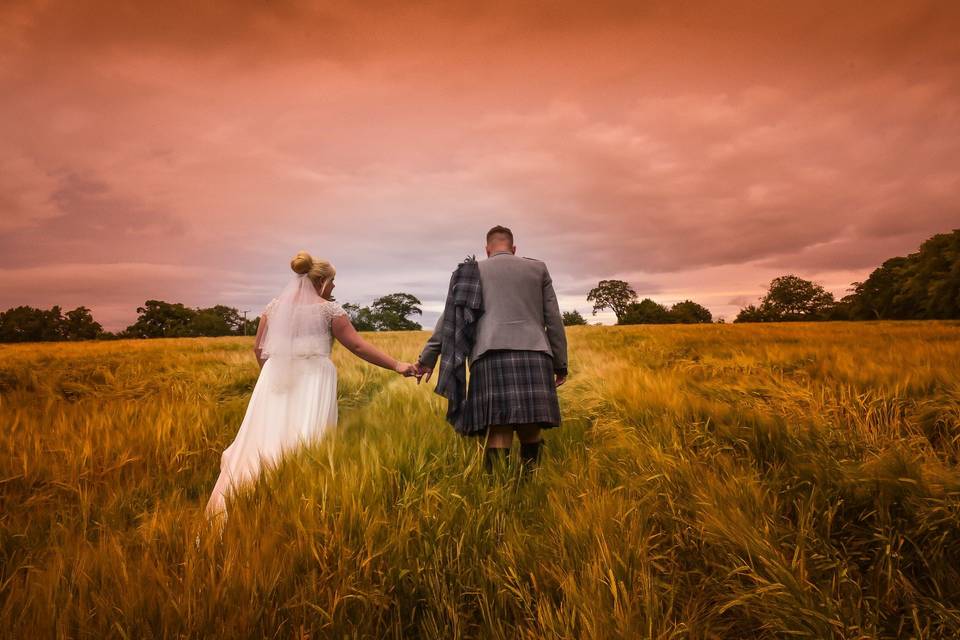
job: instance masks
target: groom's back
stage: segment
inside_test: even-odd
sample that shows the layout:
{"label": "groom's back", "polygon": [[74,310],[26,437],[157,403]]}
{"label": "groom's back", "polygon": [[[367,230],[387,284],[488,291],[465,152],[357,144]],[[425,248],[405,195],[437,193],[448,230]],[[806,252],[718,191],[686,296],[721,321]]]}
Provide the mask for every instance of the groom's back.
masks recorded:
{"label": "groom's back", "polygon": [[[563,328],[547,267],[542,261],[519,257],[507,252],[502,252],[478,263],[483,294],[483,313],[477,324],[476,339],[471,358],[475,359],[488,350],[499,349],[543,351],[557,358],[562,356],[552,350],[548,330],[559,331],[562,338]],[[565,352],[565,340],[562,346]]]}

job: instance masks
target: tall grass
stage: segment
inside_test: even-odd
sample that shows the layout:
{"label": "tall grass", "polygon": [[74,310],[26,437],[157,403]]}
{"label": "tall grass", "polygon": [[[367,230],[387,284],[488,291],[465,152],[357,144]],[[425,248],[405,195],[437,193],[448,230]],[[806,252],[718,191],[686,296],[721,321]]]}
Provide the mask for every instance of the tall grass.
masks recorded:
{"label": "tall grass", "polygon": [[[340,375],[340,426],[324,441],[287,457],[231,503],[223,540],[204,528],[203,507],[218,472],[219,455],[235,434],[257,375],[249,337],[0,346],[0,635],[23,638],[287,637],[494,638],[946,638],[960,636],[960,325],[930,322],[744,326],[580,327],[569,330],[571,378],[560,390],[565,425],[547,433],[544,461],[534,480],[520,483],[511,469],[491,481],[480,470],[476,441],[458,438],[443,420],[443,404],[430,388],[358,362],[338,347],[334,356]],[[415,358],[426,334],[394,333],[370,337],[398,357]]]}

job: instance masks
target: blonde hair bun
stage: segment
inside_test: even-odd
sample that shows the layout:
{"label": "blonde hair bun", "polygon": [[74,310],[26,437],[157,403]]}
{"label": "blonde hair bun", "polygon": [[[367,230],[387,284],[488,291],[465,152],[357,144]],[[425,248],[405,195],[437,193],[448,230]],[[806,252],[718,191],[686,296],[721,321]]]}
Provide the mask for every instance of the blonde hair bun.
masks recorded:
{"label": "blonde hair bun", "polygon": [[314,263],[312,256],[307,251],[300,251],[295,255],[291,261],[291,269],[298,274],[306,274],[310,272]]}
{"label": "blonde hair bun", "polygon": [[290,264],[293,271],[300,275],[305,275],[318,286],[318,290],[322,290],[326,286],[327,282],[335,276],[336,271],[332,264],[328,261],[320,258],[315,258],[306,251],[299,251],[292,259]]}

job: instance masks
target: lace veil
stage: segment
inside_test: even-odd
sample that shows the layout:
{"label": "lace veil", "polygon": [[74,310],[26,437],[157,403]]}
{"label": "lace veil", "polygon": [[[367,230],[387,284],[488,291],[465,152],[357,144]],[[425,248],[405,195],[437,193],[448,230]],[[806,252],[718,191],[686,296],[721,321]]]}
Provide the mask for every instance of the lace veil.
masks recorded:
{"label": "lace veil", "polygon": [[269,313],[261,347],[263,356],[274,363],[270,366],[275,369],[277,388],[287,388],[292,380],[292,370],[298,358],[309,357],[321,352],[322,346],[318,316],[323,299],[317,292],[310,278],[305,274],[295,274],[283,289]]}

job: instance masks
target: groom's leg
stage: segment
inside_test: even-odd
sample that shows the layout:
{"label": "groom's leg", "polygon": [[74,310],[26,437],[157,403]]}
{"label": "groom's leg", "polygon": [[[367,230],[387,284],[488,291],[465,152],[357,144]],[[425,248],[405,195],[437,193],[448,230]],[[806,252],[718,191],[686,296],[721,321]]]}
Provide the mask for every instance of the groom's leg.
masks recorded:
{"label": "groom's leg", "polygon": [[543,443],[541,426],[537,423],[517,425],[517,433],[520,440],[520,453],[521,463],[525,470],[529,471],[535,468],[539,462],[541,452]]}
{"label": "groom's leg", "polygon": [[487,448],[504,448],[509,449],[512,445],[513,435],[514,429],[513,425],[497,425],[488,427],[487,444]]}
{"label": "groom's leg", "polygon": [[498,425],[488,427],[486,444],[484,452],[484,466],[486,471],[491,472],[497,460],[505,462],[509,453],[512,444],[513,434],[513,427],[509,425]]}
{"label": "groom's leg", "polygon": [[539,423],[530,423],[528,424],[521,424],[516,427],[518,437],[521,443],[522,444],[540,442],[542,438],[541,432],[542,430]]}

